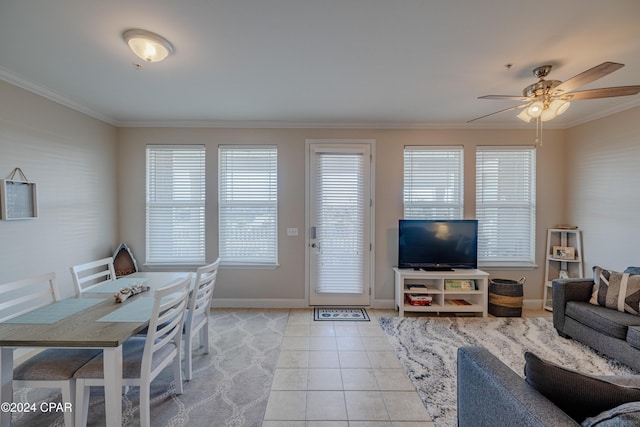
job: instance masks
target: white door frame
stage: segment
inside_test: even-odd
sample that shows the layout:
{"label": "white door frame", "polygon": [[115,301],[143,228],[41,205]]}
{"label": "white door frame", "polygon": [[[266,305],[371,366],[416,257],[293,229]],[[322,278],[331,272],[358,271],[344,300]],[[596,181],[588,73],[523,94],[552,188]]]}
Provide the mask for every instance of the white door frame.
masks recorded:
{"label": "white door frame", "polygon": [[310,152],[311,144],[331,144],[335,145],[344,144],[369,144],[371,159],[370,166],[370,198],[371,202],[370,217],[370,228],[369,232],[371,245],[369,256],[369,305],[375,297],[375,221],[375,140],[371,139],[306,139],[305,142],[305,302],[310,306],[310,259],[311,253],[310,230],[311,226],[310,197]]}

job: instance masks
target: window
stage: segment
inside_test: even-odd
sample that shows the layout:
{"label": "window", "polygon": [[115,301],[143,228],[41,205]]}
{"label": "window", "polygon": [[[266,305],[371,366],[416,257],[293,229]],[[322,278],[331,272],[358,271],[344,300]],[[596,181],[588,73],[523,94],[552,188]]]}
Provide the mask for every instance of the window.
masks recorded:
{"label": "window", "polygon": [[492,266],[526,266],[535,264],[535,227],[536,205],[536,153],[534,147],[478,147],[476,158],[476,216],[479,221],[478,258],[480,264]]}
{"label": "window", "polygon": [[219,253],[222,263],[229,265],[277,265],[277,148],[273,146],[219,146]]}
{"label": "window", "polygon": [[404,152],[404,219],[463,219],[463,147],[444,147],[406,146]]}
{"label": "window", "polygon": [[205,263],[205,146],[190,146],[148,145],[146,151],[146,264],[193,264],[197,265]]}

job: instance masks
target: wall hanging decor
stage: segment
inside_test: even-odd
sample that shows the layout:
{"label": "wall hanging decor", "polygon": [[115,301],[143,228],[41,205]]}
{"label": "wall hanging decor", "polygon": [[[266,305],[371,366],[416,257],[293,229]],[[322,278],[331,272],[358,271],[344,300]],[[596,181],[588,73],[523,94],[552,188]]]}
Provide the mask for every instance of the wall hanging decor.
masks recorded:
{"label": "wall hanging decor", "polygon": [[20,168],[16,166],[7,179],[0,180],[0,219],[5,220],[33,219],[38,217],[36,183],[30,182]]}

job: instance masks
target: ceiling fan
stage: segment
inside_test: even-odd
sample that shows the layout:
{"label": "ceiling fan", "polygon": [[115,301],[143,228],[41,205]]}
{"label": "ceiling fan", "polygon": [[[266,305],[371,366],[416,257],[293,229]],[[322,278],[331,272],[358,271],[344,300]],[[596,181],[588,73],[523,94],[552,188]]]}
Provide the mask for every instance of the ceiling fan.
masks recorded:
{"label": "ceiling fan", "polygon": [[550,120],[565,112],[570,105],[570,101],[634,95],[640,92],[640,85],[614,87],[577,91],[577,89],[622,68],[624,64],[609,62],[604,62],[573,77],[563,82],[558,80],[544,80],[550,72],[553,66],[547,65],[536,67],[533,71],[534,76],[540,80],[524,88],[522,96],[498,95],[487,95],[479,97],[479,99],[497,99],[521,101],[525,103],[469,120],[468,123],[496,114],[512,110],[524,109],[516,116],[522,120],[528,122],[533,119],[544,121]]}

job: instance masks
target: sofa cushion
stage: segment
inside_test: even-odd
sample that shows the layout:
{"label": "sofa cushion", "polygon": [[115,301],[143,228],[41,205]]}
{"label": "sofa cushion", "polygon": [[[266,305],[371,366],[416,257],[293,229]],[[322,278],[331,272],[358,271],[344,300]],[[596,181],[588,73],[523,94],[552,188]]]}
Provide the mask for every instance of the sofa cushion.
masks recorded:
{"label": "sofa cushion", "polygon": [[566,305],[565,315],[594,330],[609,336],[623,340],[627,339],[628,328],[631,326],[640,326],[640,317],[599,306],[595,306],[586,302],[574,301],[569,301]]}
{"label": "sofa cushion", "polygon": [[640,275],[632,275],[604,269],[596,265],[593,269],[594,284],[592,296],[590,302],[595,305],[600,305],[608,308],[633,314],[640,314]]}
{"label": "sofa cushion", "polygon": [[640,425],[640,402],[629,402],[603,412],[594,417],[587,418],[582,424],[583,427],[609,427],[632,426],[636,426]]}
{"label": "sofa cushion", "polygon": [[626,340],[628,344],[638,349],[640,349],[640,327],[636,326],[630,326],[627,333]]}
{"label": "sofa cushion", "polygon": [[640,401],[640,377],[619,377],[620,383],[616,383],[618,377],[601,377],[589,375],[565,368],[540,358],[531,352],[525,352],[525,370],[526,382],[574,419],[580,423],[589,417],[593,417],[603,412],[628,402]]}

